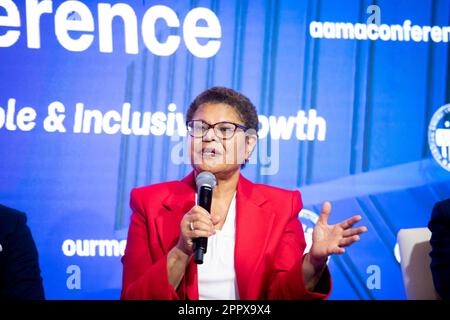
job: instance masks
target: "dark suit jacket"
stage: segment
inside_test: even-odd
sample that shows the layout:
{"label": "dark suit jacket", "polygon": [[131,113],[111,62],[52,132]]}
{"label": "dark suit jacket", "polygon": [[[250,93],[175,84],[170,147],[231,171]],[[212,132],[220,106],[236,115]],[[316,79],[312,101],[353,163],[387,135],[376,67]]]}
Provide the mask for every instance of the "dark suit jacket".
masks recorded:
{"label": "dark suit jacket", "polygon": [[430,254],[431,260],[431,269],[434,283],[436,290],[443,299],[450,299],[450,199],[448,199],[443,201],[436,203],[433,209],[431,219],[428,226],[432,234],[430,242],[432,247],[432,250]]}
{"label": "dark suit jacket", "polygon": [[[299,191],[290,191],[251,182],[241,175],[238,182],[236,198],[236,221],[235,268],[240,300],[269,299],[326,299],[331,292],[331,278],[327,267],[314,293],[305,289],[302,271],[303,253],[306,245],[301,224],[297,218],[302,206],[301,197]],[[157,299],[161,300],[178,299],[198,300],[198,286],[197,267],[192,258],[187,268],[183,279],[176,291],[169,283],[167,269],[167,254],[177,243],[180,232],[180,222],[184,214],[194,206],[196,189],[193,172],[181,181],[168,182],[135,189],[131,193],[131,206],[133,212],[129,229],[127,246],[123,259],[123,276],[122,299]]]}
{"label": "dark suit jacket", "polygon": [[26,215],[20,212],[0,205],[0,300],[9,299],[33,300],[44,299],[44,293],[38,260],[38,253],[30,231],[26,223]]}

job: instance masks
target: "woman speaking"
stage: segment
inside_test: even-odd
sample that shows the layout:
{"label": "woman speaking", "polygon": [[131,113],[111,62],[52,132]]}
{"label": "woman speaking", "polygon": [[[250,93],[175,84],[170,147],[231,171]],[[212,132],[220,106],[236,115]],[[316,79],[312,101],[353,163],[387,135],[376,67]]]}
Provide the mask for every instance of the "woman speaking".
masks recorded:
{"label": "woman speaking", "polygon": [[[343,253],[346,247],[359,240],[359,234],[368,230],[364,227],[352,227],[362,217],[356,216],[334,225],[327,223],[331,210],[330,202],[325,202],[313,232],[313,241],[309,253],[303,254],[306,245],[301,224],[297,218],[302,206],[300,193],[260,184],[255,184],[244,178],[239,171],[248,160],[257,142],[258,120],[256,109],[248,98],[230,88],[214,87],[200,94],[191,104],[186,115],[189,138],[189,154],[193,170],[189,175],[180,181],[168,182],[132,189],[130,202],[132,213],[123,263],[123,276],[122,299],[212,299],[216,300],[241,299],[325,299],[331,292],[331,279],[326,263],[330,255]],[[203,206],[196,205],[198,200],[196,180],[202,172],[210,172],[214,181],[209,213]],[[207,248],[201,264],[193,256],[201,238],[207,238]]]}

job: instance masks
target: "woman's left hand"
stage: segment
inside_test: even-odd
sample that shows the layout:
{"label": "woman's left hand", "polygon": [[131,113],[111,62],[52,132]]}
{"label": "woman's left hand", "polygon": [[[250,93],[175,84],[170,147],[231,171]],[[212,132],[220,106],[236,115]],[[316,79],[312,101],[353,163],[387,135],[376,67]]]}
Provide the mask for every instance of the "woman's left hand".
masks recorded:
{"label": "woman's left hand", "polygon": [[332,225],[328,225],[328,220],[331,210],[331,205],[327,200],[323,205],[319,218],[313,230],[312,241],[312,245],[309,254],[312,262],[316,262],[320,264],[325,263],[328,257],[333,254],[341,254],[345,252],[345,247],[349,246],[360,239],[359,235],[367,231],[367,228],[364,226],[353,228],[354,225],[363,218],[359,215],[354,216],[342,222]]}

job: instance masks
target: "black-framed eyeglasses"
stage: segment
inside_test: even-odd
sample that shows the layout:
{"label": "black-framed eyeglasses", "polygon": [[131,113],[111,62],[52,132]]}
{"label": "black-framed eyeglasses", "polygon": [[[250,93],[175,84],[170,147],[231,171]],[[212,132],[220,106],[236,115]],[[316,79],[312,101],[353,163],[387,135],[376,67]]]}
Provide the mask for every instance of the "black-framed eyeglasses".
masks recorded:
{"label": "black-framed eyeglasses", "polygon": [[213,129],[215,134],[218,138],[223,139],[231,139],[234,135],[237,129],[241,129],[245,132],[248,128],[245,126],[231,122],[223,121],[225,122],[220,122],[213,124],[209,124],[201,120],[191,120],[186,123],[188,132],[192,137],[196,138],[200,138],[204,137],[211,127]]}

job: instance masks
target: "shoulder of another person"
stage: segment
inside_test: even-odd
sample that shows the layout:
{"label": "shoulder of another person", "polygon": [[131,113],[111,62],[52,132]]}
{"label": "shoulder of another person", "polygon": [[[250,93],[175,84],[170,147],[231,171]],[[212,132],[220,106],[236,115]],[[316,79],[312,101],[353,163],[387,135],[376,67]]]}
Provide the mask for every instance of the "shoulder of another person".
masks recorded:
{"label": "shoulder of another person", "polygon": [[0,205],[0,239],[8,234],[12,233],[16,230],[18,225],[21,224],[25,225],[27,220],[25,213],[19,211],[2,205]]}
{"label": "shoulder of another person", "polygon": [[444,200],[436,203],[433,209],[433,214],[434,216],[438,215],[440,217],[445,218],[443,217],[450,219],[450,198],[445,200]]}

